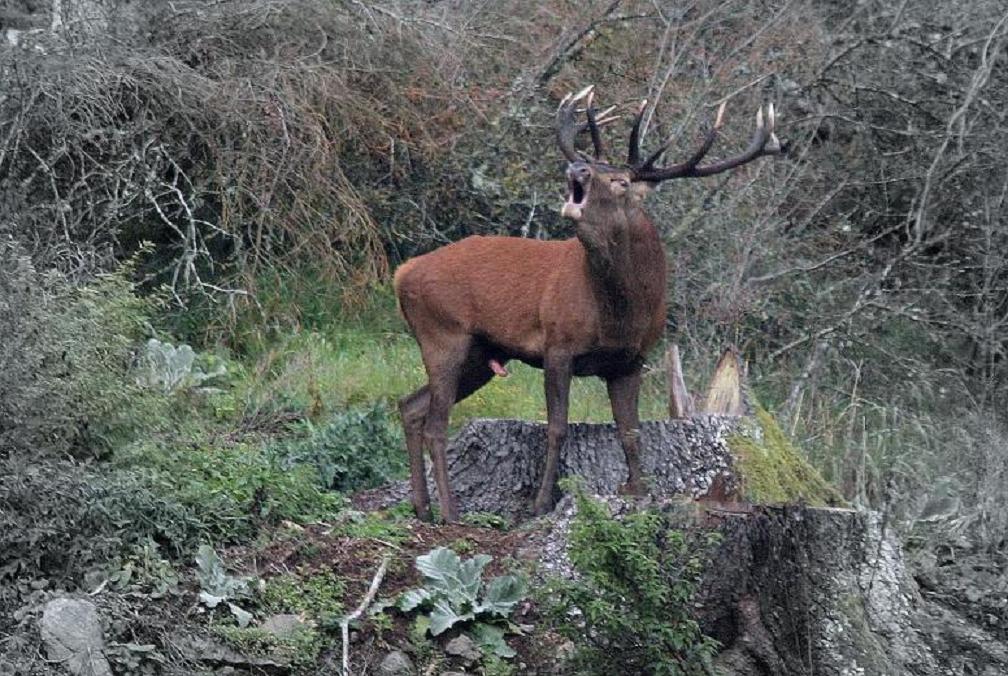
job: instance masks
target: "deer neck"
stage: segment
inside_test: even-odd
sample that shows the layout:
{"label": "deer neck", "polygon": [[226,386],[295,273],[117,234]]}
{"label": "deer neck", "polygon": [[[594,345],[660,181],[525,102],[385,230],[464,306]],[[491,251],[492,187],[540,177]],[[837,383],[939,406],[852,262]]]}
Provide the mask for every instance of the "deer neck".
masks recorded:
{"label": "deer neck", "polygon": [[[615,331],[624,332],[637,330],[639,324],[648,324],[657,306],[661,305],[664,297],[665,273],[664,253],[656,229],[640,209],[627,210],[621,209],[600,224],[589,221],[579,222],[577,236],[585,250],[590,281],[603,313],[603,323]],[[604,223],[619,223],[618,228]]]}

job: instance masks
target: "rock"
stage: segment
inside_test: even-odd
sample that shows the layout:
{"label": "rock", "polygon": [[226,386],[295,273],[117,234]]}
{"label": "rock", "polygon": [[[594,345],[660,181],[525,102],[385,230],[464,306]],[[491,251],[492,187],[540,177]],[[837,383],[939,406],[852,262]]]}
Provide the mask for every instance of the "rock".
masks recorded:
{"label": "rock", "polygon": [[482,658],[482,653],[471,638],[463,634],[456,637],[449,641],[445,647],[445,653],[450,656],[460,658],[466,667],[476,663]]}
{"label": "rock", "polygon": [[378,673],[383,676],[408,676],[414,673],[415,668],[409,657],[402,650],[394,650],[386,655],[379,666]]}
{"label": "rock", "polygon": [[58,598],[46,603],[40,623],[40,632],[46,648],[49,661],[62,663],[72,674],[92,676],[112,676],[110,666],[104,654],[105,644],[96,606],[89,601],[69,598]]}
{"label": "rock", "polygon": [[450,671],[447,672],[443,672],[442,671],[441,676],[468,676],[468,675],[462,672]]}
{"label": "rock", "polygon": [[294,614],[278,614],[266,618],[262,623],[260,627],[262,630],[280,638],[287,638],[306,626],[306,622],[300,615]]}
{"label": "rock", "polygon": [[243,654],[217,641],[201,637],[184,637],[174,642],[186,658],[193,660],[220,667],[237,667],[244,670],[254,669],[258,672],[275,673],[283,674],[290,672],[290,663],[288,659],[275,656],[271,657],[266,657]]}

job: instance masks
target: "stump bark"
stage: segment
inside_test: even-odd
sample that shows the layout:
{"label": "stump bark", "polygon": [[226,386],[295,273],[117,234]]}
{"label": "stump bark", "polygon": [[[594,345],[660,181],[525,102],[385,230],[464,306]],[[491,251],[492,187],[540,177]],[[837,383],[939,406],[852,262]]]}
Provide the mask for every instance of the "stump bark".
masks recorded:
{"label": "stump bark", "polygon": [[[475,419],[467,423],[450,442],[447,450],[450,482],[460,513],[491,512],[518,522],[528,517],[541,478],[546,450],[546,424],[514,420]],[[707,415],[688,419],[644,422],[641,426],[641,465],[650,485],[650,493],[657,496],[687,495],[694,498],[706,495],[713,485],[725,486],[729,492],[738,484],[728,443],[729,435],[742,432],[739,418]],[[578,476],[590,493],[601,495],[614,495],[627,476],[627,467],[614,424],[573,423],[562,447],[559,465],[559,477]],[[404,481],[382,489],[381,505],[390,505],[409,497],[409,483]],[[428,486],[433,496],[437,492],[432,478],[428,475]],[[560,499],[561,489],[554,488],[554,499]]]}

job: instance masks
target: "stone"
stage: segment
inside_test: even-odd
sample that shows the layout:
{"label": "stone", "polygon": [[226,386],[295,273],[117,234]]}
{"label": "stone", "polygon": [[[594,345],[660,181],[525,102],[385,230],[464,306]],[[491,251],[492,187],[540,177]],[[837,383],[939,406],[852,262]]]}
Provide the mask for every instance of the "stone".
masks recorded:
{"label": "stone", "polygon": [[447,643],[444,650],[447,655],[461,659],[464,665],[468,667],[477,662],[482,658],[482,654],[478,647],[472,639],[463,634],[454,638]]}
{"label": "stone", "polygon": [[386,655],[379,666],[378,673],[382,676],[408,676],[414,673],[415,668],[409,657],[402,650],[394,650]]}
{"label": "stone", "polygon": [[258,672],[281,673],[289,671],[291,662],[286,657],[245,655],[220,642],[201,637],[192,636],[179,638],[175,644],[188,659],[201,662],[219,667],[236,667],[246,671],[251,668]]}
{"label": "stone", "polygon": [[307,625],[304,618],[296,614],[279,614],[268,617],[261,623],[260,628],[264,631],[269,633],[279,638],[286,638],[291,636]]}
{"label": "stone", "polygon": [[62,597],[48,602],[44,608],[40,624],[40,632],[45,645],[48,659],[52,662],[62,663],[72,674],[84,676],[111,676],[112,672],[104,653],[105,645],[96,605],[85,600]]}

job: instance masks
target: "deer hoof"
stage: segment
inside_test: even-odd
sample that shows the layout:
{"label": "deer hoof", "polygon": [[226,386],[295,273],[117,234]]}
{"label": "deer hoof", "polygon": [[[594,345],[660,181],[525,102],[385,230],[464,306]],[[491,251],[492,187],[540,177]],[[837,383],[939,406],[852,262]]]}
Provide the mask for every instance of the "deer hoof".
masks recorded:
{"label": "deer hoof", "polygon": [[537,517],[547,515],[552,509],[552,505],[549,500],[539,501],[537,499],[533,507],[533,515]]}

